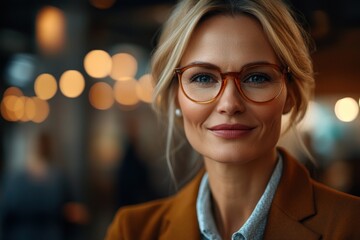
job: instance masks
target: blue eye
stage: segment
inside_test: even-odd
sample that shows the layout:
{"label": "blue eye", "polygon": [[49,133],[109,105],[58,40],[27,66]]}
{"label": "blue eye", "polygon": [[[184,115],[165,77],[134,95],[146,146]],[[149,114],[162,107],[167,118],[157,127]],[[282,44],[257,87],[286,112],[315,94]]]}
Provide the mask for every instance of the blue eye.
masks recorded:
{"label": "blue eye", "polygon": [[196,75],[191,77],[190,82],[193,83],[204,84],[208,84],[217,83],[218,81],[212,76],[210,75],[212,74],[196,74]]}
{"label": "blue eye", "polygon": [[245,77],[242,81],[242,85],[243,84],[250,86],[258,87],[266,85],[272,82],[272,78],[266,74],[262,73],[255,73],[250,75],[249,75]]}
{"label": "blue eye", "polygon": [[267,82],[271,80],[269,77],[264,74],[255,74],[251,75],[245,78],[243,82],[248,83],[254,83],[254,84]]}

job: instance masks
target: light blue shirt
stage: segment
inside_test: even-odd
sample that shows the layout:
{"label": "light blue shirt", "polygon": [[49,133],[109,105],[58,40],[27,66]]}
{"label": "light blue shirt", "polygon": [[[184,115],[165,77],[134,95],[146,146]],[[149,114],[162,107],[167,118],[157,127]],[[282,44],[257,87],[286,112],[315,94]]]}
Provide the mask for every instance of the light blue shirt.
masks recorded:
{"label": "light blue shirt", "polygon": [[[281,156],[279,155],[277,164],[269,181],[263,194],[257,204],[251,215],[240,229],[232,235],[232,240],[262,240],[265,229],[267,220],[267,216],[276,190],[281,177],[283,165]],[[208,176],[206,172],[202,179],[199,189],[196,206],[198,219],[201,235],[201,239],[206,240],[222,240],[218,232],[212,213],[211,193],[208,182]]]}

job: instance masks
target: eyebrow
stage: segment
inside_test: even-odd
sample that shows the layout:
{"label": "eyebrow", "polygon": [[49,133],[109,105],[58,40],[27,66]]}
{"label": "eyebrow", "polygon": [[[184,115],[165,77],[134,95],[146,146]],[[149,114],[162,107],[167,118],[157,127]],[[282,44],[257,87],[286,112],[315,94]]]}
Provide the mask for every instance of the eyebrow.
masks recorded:
{"label": "eyebrow", "polygon": [[[196,64],[199,64],[206,65],[220,69],[222,69],[217,65],[209,62],[201,61],[194,61],[189,63],[184,66],[180,67],[180,68]],[[250,62],[240,67],[242,68],[248,66],[256,65],[261,64],[271,64],[280,66],[279,64],[266,61],[253,61],[255,62]]]}

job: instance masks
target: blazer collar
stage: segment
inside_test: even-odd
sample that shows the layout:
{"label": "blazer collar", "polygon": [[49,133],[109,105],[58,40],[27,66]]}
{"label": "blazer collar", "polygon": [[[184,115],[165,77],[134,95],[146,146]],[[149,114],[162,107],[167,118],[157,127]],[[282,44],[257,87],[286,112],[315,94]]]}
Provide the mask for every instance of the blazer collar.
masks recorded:
{"label": "blazer collar", "polygon": [[267,226],[272,226],[265,228],[264,239],[306,239],[311,240],[320,239],[321,235],[304,226],[301,222],[306,219],[316,214],[316,209],[314,203],[314,195],[311,181],[312,181],[306,169],[290,156],[287,152],[280,148],[278,148],[284,159],[283,174],[274,197],[272,205],[269,212]]}

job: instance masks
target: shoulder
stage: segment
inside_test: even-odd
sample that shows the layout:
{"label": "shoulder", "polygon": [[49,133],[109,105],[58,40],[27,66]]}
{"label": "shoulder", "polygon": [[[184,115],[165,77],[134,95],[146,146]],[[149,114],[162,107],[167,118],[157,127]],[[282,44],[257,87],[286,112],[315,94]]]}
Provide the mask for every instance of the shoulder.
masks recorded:
{"label": "shoulder", "polygon": [[130,206],[119,209],[117,215],[115,216],[121,220],[125,220],[129,222],[141,224],[142,223],[147,223],[152,219],[158,219],[167,211],[171,204],[173,199],[173,197],[169,197],[167,198],[161,199],[141,204],[137,205]]}
{"label": "shoulder", "polygon": [[[142,240],[159,239],[159,236],[164,236],[171,233],[182,233],[183,229],[191,229],[197,226],[196,210],[195,206],[199,184],[203,174],[203,169],[198,175],[178,192],[174,196],[137,205],[120,208],[117,212],[113,221],[108,229],[106,240],[133,239]],[[175,239],[172,235],[170,236],[163,239]],[[196,230],[191,231],[197,233]]]}
{"label": "shoulder", "polygon": [[168,210],[173,200],[173,197],[169,197],[162,199],[153,201],[141,204],[123,207],[118,210],[110,226],[109,226],[106,238],[107,240],[124,239],[141,239],[141,236],[146,236],[150,239],[156,238],[150,236],[160,232],[161,226],[163,221],[163,217]]}
{"label": "shoulder", "polygon": [[312,181],[313,186],[314,190],[315,201],[317,202],[317,208],[320,212],[322,210],[331,211],[327,214],[341,214],[343,217],[345,214],[354,215],[360,220],[360,197],[355,196],[340,192],[324,185],[324,184],[314,181]]}
{"label": "shoulder", "polygon": [[358,225],[360,218],[360,198],[358,197],[337,191],[313,180],[314,200],[316,211],[316,215],[308,220],[307,223],[310,226],[317,226],[318,229],[322,229],[324,239],[360,239],[360,229]]}
{"label": "shoulder", "polygon": [[[345,209],[349,209],[349,213],[355,212],[360,213],[360,198],[355,196],[351,195],[338,191],[312,179],[303,165],[299,163],[292,156],[282,149],[282,151],[285,161],[285,169],[284,176],[285,185],[289,185],[292,186],[288,188],[286,193],[291,193],[299,197],[299,190],[302,195],[306,195],[308,199],[311,198],[314,202],[316,211],[331,211],[326,214],[329,216],[333,213],[340,212],[340,211],[344,214]],[[360,218],[360,214],[358,214],[359,219]],[[297,189],[293,189],[294,186]]]}
{"label": "shoulder", "polygon": [[357,224],[360,220],[360,198],[358,197],[337,191],[318,182],[312,179],[305,168],[292,157],[292,156],[282,149],[279,150],[283,153],[284,165],[284,169],[282,179],[279,184],[277,193],[274,197],[273,203],[279,208],[288,216],[299,221],[314,232],[319,233],[325,239],[360,239],[360,229]]}

